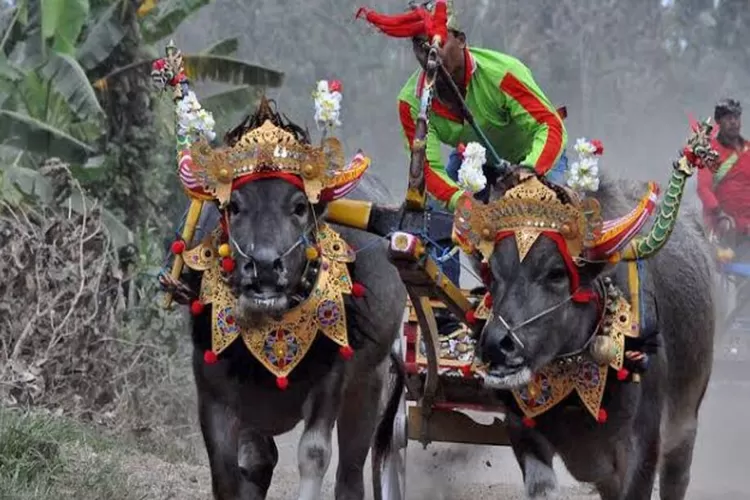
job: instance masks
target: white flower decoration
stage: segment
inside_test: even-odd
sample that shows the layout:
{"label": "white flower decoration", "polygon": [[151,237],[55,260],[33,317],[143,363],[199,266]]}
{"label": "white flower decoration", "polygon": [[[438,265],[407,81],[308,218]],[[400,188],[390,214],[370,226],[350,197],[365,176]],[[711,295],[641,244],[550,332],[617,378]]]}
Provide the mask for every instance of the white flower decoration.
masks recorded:
{"label": "white flower decoration", "polygon": [[341,126],[340,115],[340,109],[342,97],[340,90],[340,83],[335,81],[330,83],[325,80],[320,80],[317,85],[316,90],[313,94],[315,107],[315,121],[319,127],[328,127]]}
{"label": "white flower decoration", "polygon": [[580,155],[578,156],[585,156],[592,155],[596,152],[596,147],[590,142],[584,138],[578,138],[574,147],[575,151]]}
{"label": "white flower decoration", "polygon": [[598,157],[602,154],[603,146],[599,140],[591,141],[585,138],[578,138],[574,147],[579,157],[578,161],[571,164],[566,173],[566,183],[568,187],[582,194],[586,192],[594,192],[598,191],[599,185],[599,174]]}
{"label": "white flower decoration", "polygon": [[216,136],[214,129],[215,125],[215,121],[211,113],[202,108],[202,107],[193,91],[189,91],[177,104],[177,135],[184,136],[193,139],[197,139],[200,135],[204,136],[208,141],[213,141]]}
{"label": "white flower decoration", "polygon": [[598,190],[599,184],[598,159],[594,157],[583,157],[580,161],[573,163],[568,171],[567,184],[571,189],[581,192],[589,191],[594,192]]}
{"label": "white flower decoration", "polygon": [[467,144],[462,154],[463,160],[460,168],[458,172],[458,183],[461,188],[472,193],[478,192],[484,189],[487,184],[487,180],[483,172],[482,167],[486,162],[486,149],[477,142],[472,142]]}

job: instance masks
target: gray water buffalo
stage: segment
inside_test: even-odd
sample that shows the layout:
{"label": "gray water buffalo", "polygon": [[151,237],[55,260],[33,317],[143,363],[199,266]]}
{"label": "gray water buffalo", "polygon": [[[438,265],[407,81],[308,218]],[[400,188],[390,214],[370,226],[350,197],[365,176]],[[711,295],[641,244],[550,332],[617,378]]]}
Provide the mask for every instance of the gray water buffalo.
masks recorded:
{"label": "gray water buffalo", "polygon": [[[522,470],[527,493],[531,498],[548,497],[558,486],[552,466],[553,456],[559,454],[572,475],[579,481],[594,484],[604,500],[650,499],[658,467],[660,474],[660,492],[662,500],[684,499],[688,485],[698,422],[698,412],[708,384],[712,366],[714,319],[712,260],[709,245],[697,230],[696,213],[681,213],[672,236],[659,253],[642,263],[641,286],[642,336],[649,338],[656,347],[640,383],[619,382],[611,369],[605,395],[607,422],[597,422],[572,395],[573,402],[559,405],[537,417],[532,427],[517,414],[508,415],[509,431],[514,453]],[[542,234],[521,262],[513,236],[499,240],[490,258],[492,309],[479,343],[479,357],[489,366],[485,384],[498,389],[517,389],[529,382],[531,375],[561,355],[583,349],[598,327],[601,315],[596,301],[581,303],[570,300],[570,273],[556,243]],[[627,213],[645,191],[642,183],[604,179],[595,197],[599,200],[605,221]],[[577,266],[582,289],[603,290],[605,277],[626,294],[629,286],[626,263],[583,263]],[[503,195],[504,186],[495,191],[493,198]]]}
{"label": "gray water buffalo", "polygon": [[[365,296],[345,296],[349,343],[355,352],[349,361],[339,356],[339,346],[319,335],[306,355],[288,378],[289,385],[282,391],[271,373],[254,359],[241,342],[235,342],[212,363],[204,362],[204,352],[211,349],[212,318],[207,311],[193,318],[192,333],[194,348],[193,367],[198,396],[200,424],[210,463],[214,498],[218,500],[265,499],[278,458],[274,437],[293,429],[301,420],[305,422],[298,453],[300,481],[299,500],[320,500],[322,481],[331,459],[333,426],[337,424],[339,457],[334,496],[339,499],[364,499],[363,468],[376,432],[391,361],[389,353],[400,332],[406,301],[406,292],[393,265],[388,261],[385,240],[358,230],[334,227],[348,244],[358,250],[357,258],[349,267],[352,281],[364,285]],[[309,263],[304,246],[296,243],[314,236],[312,232],[323,220],[326,203],[311,204],[303,191],[285,179],[272,177],[253,180],[233,189],[229,203],[227,224],[236,263],[228,278],[237,299],[236,317],[246,324],[282,316],[300,300],[300,286]],[[200,220],[197,241],[219,224],[219,213],[214,204],[205,205]],[[304,143],[310,143],[306,132],[265,108],[266,117]],[[394,403],[381,422],[384,430],[393,427]],[[228,135],[230,145],[249,128],[246,123]],[[398,401],[402,386],[397,383],[390,401]],[[357,197],[367,199],[369,194],[360,190]]]}

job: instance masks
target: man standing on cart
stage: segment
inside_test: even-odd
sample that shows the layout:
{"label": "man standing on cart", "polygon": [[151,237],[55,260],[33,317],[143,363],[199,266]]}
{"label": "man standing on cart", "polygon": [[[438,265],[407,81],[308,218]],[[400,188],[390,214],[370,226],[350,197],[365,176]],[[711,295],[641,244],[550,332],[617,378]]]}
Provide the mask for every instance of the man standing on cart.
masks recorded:
{"label": "man standing on cart", "polygon": [[[530,70],[519,60],[496,51],[468,46],[465,33],[458,26],[452,0],[447,2],[447,38],[438,50],[439,59],[461,94],[457,96],[449,82],[438,72],[428,125],[424,167],[425,185],[431,208],[453,211],[459,198],[466,191],[459,183],[459,170],[461,166],[463,145],[481,140],[463,114],[461,98],[498,155],[512,164],[530,168],[556,182],[563,182],[562,175],[567,165],[565,153],[567,134],[563,121],[564,112],[556,110],[536,83]],[[421,67],[407,80],[398,97],[398,110],[407,151],[411,152],[425,79],[428,55],[430,48],[429,31],[430,15],[436,7],[431,1],[420,5],[411,4],[411,10],[425,10],[427,21],[415,23],[410,13],[390,16],[364,8],[357,14],[391,37],[411,38],[414,53]],[[457,255],[443,264],[443,272],[458,286],[460,276],[460,264]],[[441,144],[454,148],[446,165],[442,160]],[[483,200],[486,188],[474,195]],[[491,170],[485,167],[485,175],[492,179]]]}
{"label": "man standing on cart", "polygon": [[750,240],[750,195],[748,189],[750,185],[750,141],[746,141],[741,134],[741,120],[742,110],[740,102],[734,99],[724,99],[715,106],[714,117],[719,127],[717,137],[712,140],[712,146],[719,154],[719,166],[715,173],[702,168],[698,173],[698,182],[697,193],[702,202],[705,221],[709,228],[722,236],[731,235],[738,239],[737,244]]}

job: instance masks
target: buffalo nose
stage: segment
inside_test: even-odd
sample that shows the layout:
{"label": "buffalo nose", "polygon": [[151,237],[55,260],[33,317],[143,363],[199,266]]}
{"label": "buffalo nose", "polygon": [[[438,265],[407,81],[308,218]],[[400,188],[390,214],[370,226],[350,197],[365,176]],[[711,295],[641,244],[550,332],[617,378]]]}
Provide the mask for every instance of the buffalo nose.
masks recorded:
{"label": "buffalo nose", "polygon": [[242,266],[243,276],[255,281],[266,282],[276,282],[284,270],[284,264],[279,253],[271,249],[259,249],[253,252]]}
{"label": "buffalo nose", "polygon": [[510,335],[498,332],[499,333],[485,335],[480,346],[482,360],[492,366],[499,366],[511,368],[519,367],[523,365],[524,361],[522,353],[519,347],[513,340]]}

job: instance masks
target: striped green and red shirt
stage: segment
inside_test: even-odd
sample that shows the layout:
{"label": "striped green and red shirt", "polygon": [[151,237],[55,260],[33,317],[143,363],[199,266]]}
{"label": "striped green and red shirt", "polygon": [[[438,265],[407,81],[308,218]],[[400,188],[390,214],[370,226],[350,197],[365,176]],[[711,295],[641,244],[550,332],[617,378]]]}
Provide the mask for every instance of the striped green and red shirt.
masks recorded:
{"label": "striped green and red shirt", "polygon": [[[465,52],[466,64],[465,84],[467,89],[465,100],[477,123],[499,155],[513,164],[525,165],[543,174],[550,170],[560,158],[567,141],[567,134],[562,118],[535,82],[530,70],[517,59],[491,50],[468,47]],[[463,190],[447,176],[440,149],[441,144],[453,146],[479,140],[471,126],[460,117],[454,114],[434,98],[430,115],[426,148],[425,175],[426,191],[453,211]],[[400,119],[408,152],[411,148],[425,76],[423,70],[418,70],[410,78],[400,92],[398,99]]]}

